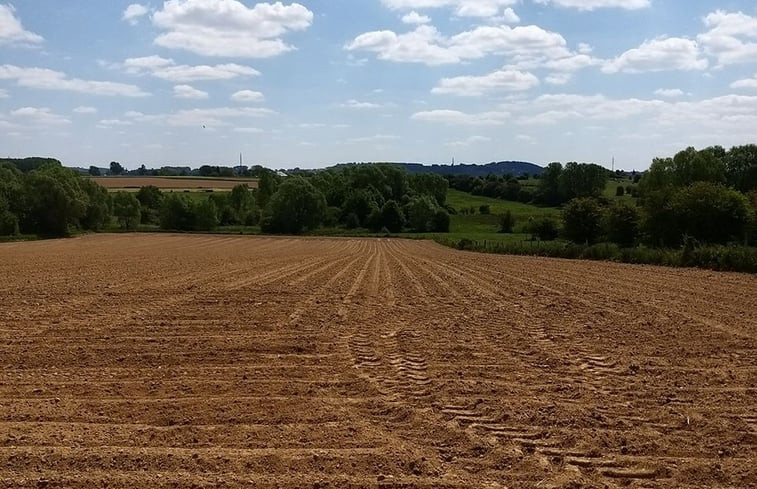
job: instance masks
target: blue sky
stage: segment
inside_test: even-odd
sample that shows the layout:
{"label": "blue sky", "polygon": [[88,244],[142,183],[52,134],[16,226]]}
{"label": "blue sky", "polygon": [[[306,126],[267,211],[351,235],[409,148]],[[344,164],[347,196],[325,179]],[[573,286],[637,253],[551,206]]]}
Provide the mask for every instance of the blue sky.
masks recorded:
{"label": "blue sky", "polygon": [[241,151],[247,163],[279,168],[311,168],[351,161],[480,162],[514,159],[544,164],[554,161],[589,161],[630,170],[647,168],[653,157],[670,155],[686,146],[731,145],[757,142],[757,5],[753,1],[589,0],[303,0],[299,3],[225,0],[175,0],[140,3],[84,0],[18,0],[13,4],[0,1],[0,156],[51,155],[72,166],[105,165],[115,159],[128,167],[172,165],[233,164]]}

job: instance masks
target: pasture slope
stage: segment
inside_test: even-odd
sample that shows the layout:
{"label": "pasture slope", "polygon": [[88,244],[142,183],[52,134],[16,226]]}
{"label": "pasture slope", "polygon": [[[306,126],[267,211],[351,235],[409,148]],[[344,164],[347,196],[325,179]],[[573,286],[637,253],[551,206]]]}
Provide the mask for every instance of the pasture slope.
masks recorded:
{"label": "pasture slope", "polygon": [[422,488],[699,488],[754,487],[757,475],[757,276],[459,252],[424,241],[152,235],[98,235],[66,240],[0,244],[0,338],[0,488],[214,488],[389,487]]}

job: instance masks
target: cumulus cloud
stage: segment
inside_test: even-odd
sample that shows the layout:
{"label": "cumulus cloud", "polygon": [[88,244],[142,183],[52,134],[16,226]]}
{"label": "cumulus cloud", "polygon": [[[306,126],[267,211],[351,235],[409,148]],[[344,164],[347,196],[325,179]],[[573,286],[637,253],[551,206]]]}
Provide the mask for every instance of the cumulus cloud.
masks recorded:
{"label": "cumulus cloud", "polygon": [[589,11],[602,8],[617,8],[629,10],[633,10],[647,8],[651,6],[651,0],[535,0],[538,4],[550,4],[561,7],[568,8],[572,8],[584,11]]}
{"label": "cumulus cloud", "polygon": [[497,15],[503,7],[510,6],[516,4],[518,0],[382,0],[383,4],[392,9],[399,10],[437,8],[453,8],[456,16],[463,17],[493,17]]}
{"label": "cumulus cloud", "polygon": [[423,24],[427,24],[431,22],[431,20],[429,16],[419,14],[417,11],[412,11],[409,13],[404,15],[401,19],[403,23],[419,25]]}
{"label": "cumulus cloud", "polygon": [[757,90],[757,74],[751,78],[743,79],[733,82],[730,86],[735,89],[752,89]]}
{"label": "cumulus cloud", "polygon": [[143,75],[150,75],[157,78],[178,83],[187,83],[196,81],[217,80],[227,80],[239,77],[259,76],[259,72],[253,68],[232,63],[215,65],[177,65],[174,60],[154,55],[152,56],[126,59],[123,64],[123,68],[130,74]]}
{"label": "cumulus cloud", "polygon": [[79,106],[74,109],[73,112],[77,114],[95,114],[99,111],[94,107],[88,106]]}
{"label": "cumulus cloud", "polygon": [[509,112],[503,111],[500,112],[494,111],[479,113],[469,113],[455,110],[441,109],[417,112],[412,115],[411,119],[420,121],[440,123],[451,125],[479,125],[483,126],[492,125],[503,125],[508,120],[510,116]]}
{"label": "cumulus cloud", "polygon": [[408,33],[398,34],[392,31],[374,31],[361,34],[344,47],[348,50],[358,50],[376,53],[378,58],[386,61],[420,63],[431,65],[438,65],[458,63],[469,60],[480,59],[490,55],[502,55],[522,63],[528,61],[557,60],[577,55],[568,49],[566,40],[558,33],[545,30],[535,25],[510,27],[506,25],[496,26],[479,26],[471,30],[449,37],[442,35],[434,26],[423,25]]}
{"label": "cumulus cloud", "polygon": [[252,8],[237,0],[169,0],[151,17],[155,26],[165,31],[154,40],[156,44],[166,48],[186,50],[204,56],[266,58],[276,56],[294,49],[281,38],[289,32],[306,30],[313,22],[313,12],[296,2],[286,6],[280,2],[272,3],[257,3]]}
{"label": "cumulus cloud", "polygon": [[136,25],[141,17],[145,16],[149,11],[147,7],[143,5],[134,3],[136,4],[130,4],[124,11],[122,15],[122,20],[126,21],[133,25]]}
{"label": "cumulus cloud", "polygon": [[477,143],[481,143],[490,142],[491,138],[479,135],[475,135],[462,140],[446,142],[445,145],[449,147],[457,148],[468,147]]}
{"label": "cumulus cloud", "polygon": [[10,114],[11,118],[18,120],[20,122],[35,125],[64,125],[71,124],[71,121],[67,118],[61,115],[54,113],[50,108],[44,107],[24,107],[11,111]]}
{"label": "cumulus cloud", "polygon": [[261,92],[249,90],[242,90],[236,92],[231,96],[231,100],[236,102],[243,103],[262,103],[265,99],[264,95]]}
{"label": "cumulus cloud", "polygon": [[108,96],[141,97],[150,95],[134,85],[105,81],[93,81],[67,77],[64,73],[44,68],[25,68],[7,64],[0,66],[0,80],[15,80],[19,86],[36,89],[70,91],[88,94]]}
{"label": "cumulus cloud", "polygon": [[677,98],[682,97],[686,95],[684,91],[680,89],[657,89],[654,93],[659,96],[667,98]]}
{"label": "cumulus cloud", "polygon": [[209,98],[209,94],[206,92],[195,88],[189,85],[180,85],[174,86],[173,90],[175,98],[196,100],[205,99]]}
{"label": "cumulus cloud", "polygon": [[177,111],[172,113],[146,114],[134,111],[130,111],[124,114],[129,120],[147,123],[152,123],[178,127],[201,127],[214,128],[238,125],[240,121],[252,118],[260,118],[274,115],[275,111],[265,108],[241,108],[220,107],[203,109],[197,108]]}
{"label": "cumulus cloud", "polygon": [[343,108],[356,109],[377,109],[382,107],[382,105],[374,103],[368,102],[359,101],[354,99],[351,99],[339,105]]}
{"label": "cumulus cloud", "polygon": [[11,5],[0,4],[0,45],[9,45],[32,46],[41,44],[44,40],[42,36],[26,30],[19,19],[15,16],[15,8]]}
{"label": "cumulus cloud", "polygon": [[539,85],[539,79],[532,73],[509,69],[503,69],[483,76],[465,76],[442,79],[437,86],[431,92],[435,94],[449,94],[461,96],[480,96],[490,92],[503,91],[525,91]]}
{"label": "cumulus cloud", "polygon": [[707,68],[709,63],[707,59],[702,57],[697,41],[689,39],[672,37],[656,39],[644,42],[639,47],[626,51],[614,59],[609,61],[603,66],[602,71],[610,74],[619,72],[636,73],[676,70],[702,70]]}
{"label": "cumulus cloud", "polygon": [[757,57],[757,16],[751,16],[738,11],[734,13],[718,10],[707,15],[704,19],[704,24],[708,30],[698,36],[698,40],[702,45],[707,54],[716,58],[719,66],[724,66],[742,63],[753,63]]}

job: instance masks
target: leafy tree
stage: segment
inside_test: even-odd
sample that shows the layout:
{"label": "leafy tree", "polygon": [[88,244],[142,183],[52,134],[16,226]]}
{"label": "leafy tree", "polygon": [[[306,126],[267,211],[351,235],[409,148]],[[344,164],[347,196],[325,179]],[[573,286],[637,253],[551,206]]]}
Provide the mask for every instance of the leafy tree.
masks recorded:
{"label": "leafy tree", "polygon": [[757,188],[757,145],[751,144],[731,148],[723,158],[725,166],[726,177],[729,185],[743,192],[748,192]]}
{"label": "leafy tree", "polygon": [[450,223],[451,221],[450,216],[443,208],[438,208],[434,214],[431,221],[430,225],[431,231],[439,233],[448,233],[450,230]]}
{"label": "leafy tree", "polygon": [[255,206],[255,200],[247,184],[235,185],[230,194],[230,205],[235,211],[241,215]]}
{"label": "leafy tree", "polygon": [[160,215],[160,226],[162,229],[175,230],[190,230],[194,228],[195,222],[195,217],[192,203],[187,196],[180,194],[168,194],[165,198],[162,205]]}
{"label": "leafy tree", "polygon": [[415,232],[427,232],[433,225],[432,221],[437,210],[437,206],[435,201],[432,197],[425,195],[412,198],[408,206],[407,211],[409,224]]}
{"label": "leafy tree", "polygon": [[15,214],[11,212],[9,203],[5,197],[0,193],[0,236],[5,236],[18,234],[19,231],[18,218]]}
{"label": "leafy tree", "polygon": [[503,214],[499,216],[499,233],[504,233],[508,234],[512,233],[516,220],[515,216],[513,214],[510,210],[506,210]]}
{"label": "leafy tree", "polygon": [[556,239],[559,233],[558,224],[554,219],[547,217],[542,217],[531,220],[528,225],[527,229],[533,239],[537,238],[544,241],[551,241]]}
{"label": "leafy tree", "polygon": [[274,172],[263,168],[260,173],[256,198],[258,207],[265,208],[268,204],[272,196],[276,192],[278,184],[277,178]]}
{"label": "leafy tree", "polygon": [[159,215],[161,207],[163,203],[163,193],[158,187],[150,185],[151,186],[145,186],[140,188],[136,195],[141,205],[141,218],[143,224],[155,224],[160,222]]}
{"label": "leafy tree", "polygon": [[750,223],[751,217],[751,208],[747,199],[743,194],[716,184],[704,182],[698,182],[676,192],[672,198],[672,209],[681,227],[682,235],[690,236],[701,242],[710,243],[723,243],[743,239]]}
{"label": "leafy tree", "polygon": [[125,168],[118,162],[114,161],[110,163],[110,173],[111,175],[115,175],[117,176],[122,174],[125,172]]}
{"label": "leafy tree", "polygon": [[79,184],[80,178],[76,172],[55,164],[48,164],[28,174],[24,179],[23,201],[24,213],[21,223],[22,231],[50,236],[67,236],[71,230],[79,227],[81,218],[85,215],[88,204],[88,197]]}
{"label": "leafy tree", "polygon": [[324,221],[326,210],[326,203],[324,195],[314,187],[306,180],[300,177],[289,177],[272,197],[265,211],[263,226],[265,232],[300,234],[304,231],[317,228]]}
{"label": "leafy tree", "polygon": [[122,229],[129,230],[135,230],[141,221],[141,206],[139,201],[134,194],[127,192],[118,192],[113,195],[113,213]]}
{"label": "leafy tree", "polygon": [[85,212],[80,221],[81,227],[84,229],[96,231],[101,229],[109,225],[111,220],[111,198],[107,190],[93,181],[88,179],[80,179],[80,184],[82,189],[87,196],[88,203]]}
{"label": "leafy tree", "polygon": [[443,206],[446,201],[446,196],[449,186],[448,181],[440,175],[428,173],[429,174],[418,174],[410,175],[408,180],[410,188],[417,195],[431,195],[439,206]]}
{"label": "leafy tree", "polygon": [[601,196],[607,184],[609,173],[607,169],[595,164],[580,164],[572,162],[567,164],[561,173],[559,179],[559,193],[563,202],[578,198],[598,197]]}
{"label": "leafy tree", "polygon": [[90,176],[101,176],[101,172],[99,168],[95,166],[90,166],[88,172]]}
{"label": "leafy tree", "polygon": [[563,232],[566,238],[577,243],[594,243],[600,235],[601,227],[602,209],[597,200],[590,198],[576,198],[564,206],[562,215],[563,223]]}
{"label": "leafy tree", "polygon": [[639,233],[640,219],[640,214],[638,208],[628,204],[618,202],[604,210],[602,225],[604,233],[608,241],[613,242],[624,247],[631,247],[635,242]]}
{"label": "leafy tree", "polygon": [[342,212],[345,217],[351,214],[355,214],[358,218],[359,226],[367,226],[367,220],[373,209],[379,207],[374,193],[366,189],[357,189],[350,192],[347,196],[342,207]]}
{"label": "leafy tree", "polygon": [[211,199],[203,199],[193,204],[194,220],[194,224],[193,229],[199,231],[210,231],[216,228],[219,223],[218,210],[213,200]]}
{"label": "leafy tree", "polygon": [[661,191],[676,187],[688,186],[696,182],[724,183],[725,179],[725,165],[721,159],[716,156],[719,152],[712,149],[698,151],[692,146],[678,153],[672,158],[656,158],[639,183],[641,191],[646,194],[656,191]]}
{"label": "leafy tree", "polygon": [[560,182],[563,169],[561,163],[557,162],[553,162],[547,166],[542,173],[538,183],[537,198],[539,202],[548,205],[558,205],[563,201],[560,190]]}
{"label": "leafy tree", "polygon": [[405,217],[398,203],[393,200],[388,200],[381,209],[381,227],[386,227],[390,232],[395,233],[401,232],[405,225]]}

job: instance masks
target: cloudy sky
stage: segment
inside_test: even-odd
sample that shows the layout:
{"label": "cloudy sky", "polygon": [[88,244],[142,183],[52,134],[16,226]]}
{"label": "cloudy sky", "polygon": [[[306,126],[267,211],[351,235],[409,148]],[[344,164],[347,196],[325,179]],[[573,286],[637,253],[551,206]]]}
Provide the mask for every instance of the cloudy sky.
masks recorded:
{"label": "cloudy sky", "polygon": [[654,156],[669,155],[687,146],[730,145],[757,142],[757,4],[751,0],[302,0],[298,3],[257,3],[252,0],[153,0],[143,4],[117,1],[65,0],[0,0],[0,156],[52,155],[73,166],[104,165],[114,159],[129,167],[171,165],[231,164],[244,152],[245,162],[279,168],[316,167],[350,161],[471,162],[516,159],[545,164],[551,161],[593,161],[609,167],[614,156],[620,169],[646,169]]}

